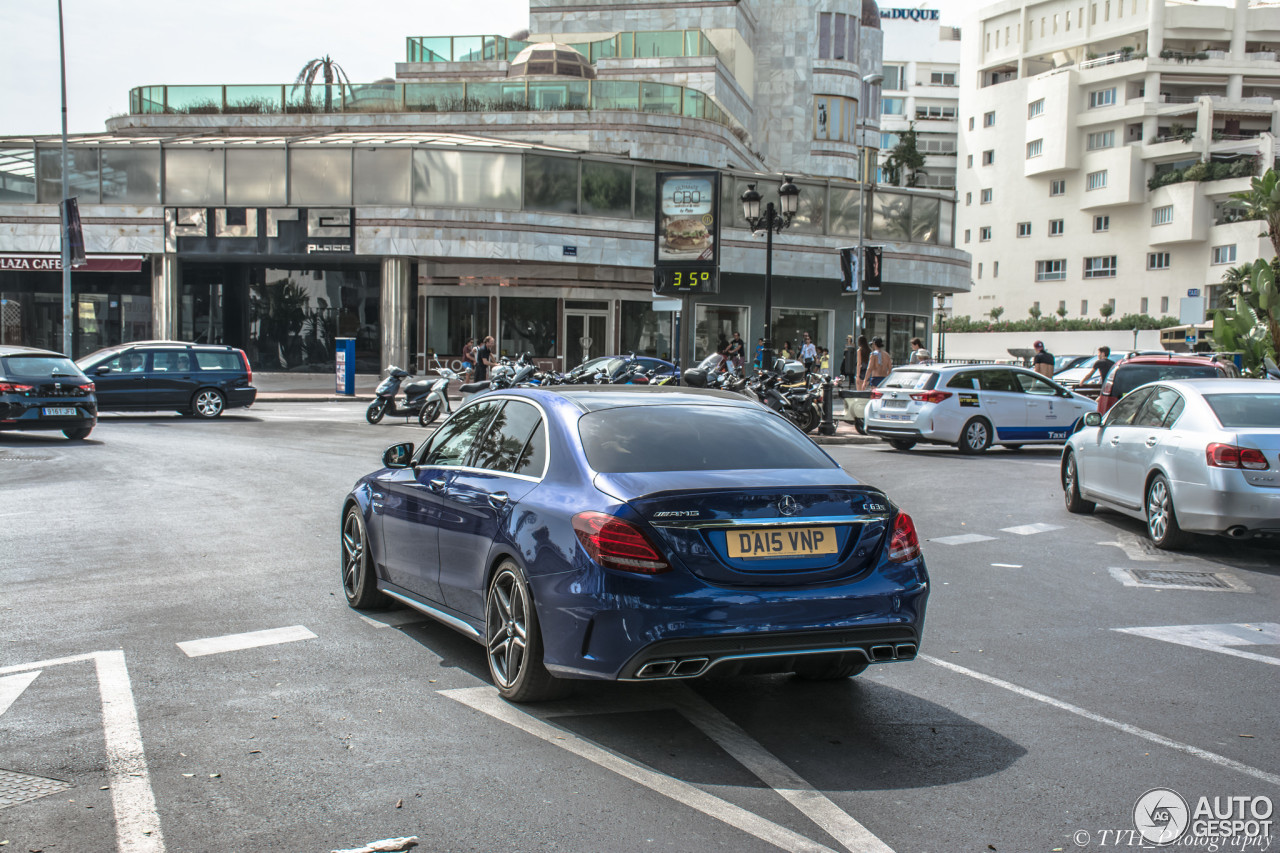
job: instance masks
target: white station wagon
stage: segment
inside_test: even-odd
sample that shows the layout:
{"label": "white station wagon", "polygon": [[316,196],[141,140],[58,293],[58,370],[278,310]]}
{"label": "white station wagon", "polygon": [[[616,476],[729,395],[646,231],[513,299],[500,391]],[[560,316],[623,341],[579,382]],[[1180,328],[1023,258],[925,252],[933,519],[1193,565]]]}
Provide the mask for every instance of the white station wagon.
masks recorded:
{"label": "white station wagon", "polygon": [[908,450],[920,442],[955,445],[963,453],[979,454],[995,443],[1013,450],[1027,444],[1063,444],[1086,412],[1096,411],[1096,401],[1077,394],[1029,370],[1017,366],[993,365],[914,365],[895,368],[880,386],[873,391],[865,413],[866,433],[886,439],[895,449]]}

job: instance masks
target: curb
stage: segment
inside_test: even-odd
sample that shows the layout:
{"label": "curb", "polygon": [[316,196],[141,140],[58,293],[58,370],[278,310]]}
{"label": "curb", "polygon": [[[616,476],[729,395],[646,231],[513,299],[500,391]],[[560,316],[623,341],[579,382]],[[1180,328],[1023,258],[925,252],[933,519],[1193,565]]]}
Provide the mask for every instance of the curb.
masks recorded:
{"label": "curb", "polygon": [[296,402],[303,403],[328,402],[354,403],[365,404],[371,402],[375,397],[348,396],[340,395],[285,394],[277,393],[263,394],[259,393],[255,399],[255,403],[292,403]]}

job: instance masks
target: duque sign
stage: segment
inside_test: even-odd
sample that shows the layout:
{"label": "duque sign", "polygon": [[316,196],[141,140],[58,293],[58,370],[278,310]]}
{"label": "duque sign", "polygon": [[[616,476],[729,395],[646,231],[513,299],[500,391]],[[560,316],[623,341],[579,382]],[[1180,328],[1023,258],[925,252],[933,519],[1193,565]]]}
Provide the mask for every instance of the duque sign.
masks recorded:
{"label": "duque sign", "polygon": [[355,253],[354,208],[284,208],[219,207],[215,208],[165,208],[165,249],[172,253],[226,255],[297,255],[306,256],[349,255]]}
{"label": "duque sign", "polygon": [[936,21],[940,20],[940,10],[926,9],[892,8],[881,10],[880,16],[882,20]]}

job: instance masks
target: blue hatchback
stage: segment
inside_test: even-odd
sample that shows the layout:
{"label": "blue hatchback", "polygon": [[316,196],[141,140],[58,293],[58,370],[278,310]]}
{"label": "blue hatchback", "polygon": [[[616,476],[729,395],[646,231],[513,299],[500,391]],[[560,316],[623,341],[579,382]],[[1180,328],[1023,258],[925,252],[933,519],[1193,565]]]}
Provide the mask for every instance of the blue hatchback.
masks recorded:
{"label": "blue hatchback", "polygon": [[532,702],[566,694],[574,679],[663,680],[718,674],[790,672],[812,680],[848,678],[874,663],[913,659],[918,649],[928,594],[928,577],[913,522],[878,489],[859,483],[787,420],[736,394],[663,387],[568,386],[486,393],[460,409],[421,446],[398,444],[385,451],[383,468],[361,479],[345,500],[341,517],[342,581],[349,605],[358,609],[405,603],[483,643],[492,677],[504,698]]}

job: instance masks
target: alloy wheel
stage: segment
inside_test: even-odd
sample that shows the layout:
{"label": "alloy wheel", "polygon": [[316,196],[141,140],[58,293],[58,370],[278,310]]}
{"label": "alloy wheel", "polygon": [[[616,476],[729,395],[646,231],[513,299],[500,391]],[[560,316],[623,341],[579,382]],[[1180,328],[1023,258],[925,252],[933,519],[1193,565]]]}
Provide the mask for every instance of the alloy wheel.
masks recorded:
{"label": "alloy wheel", "polygon": [[509,570],[503,572],[494,582],[489,598],[487,610],[487,650],[491,672],[500,687],[508,688],[515,684],[525,664],[528,641],[527,628],[528,603],[523,584],[515,574]]}
{"label": "alloy wheel", "polygon": [[966,431],[966,441],[970,448],[976,450],[984,448],[987,443],[987,432],[985,424],[979,421],[975,421],[971,423]]}
{"label": "alloy wheel", "polygon": [[348,513],[342,532],[343,566],[343,586],[348,598],[353,600],[358,595],[364,569],[365,545],[364,533],[357,514],[353,511]]}
{"label": "alloy wheel", "polygon": [[1157,478],[1152,483],[1148,491],[1147,508],[1147,516],[1148,528],[1152,539],[1158,542],[1164,539],[1169,527],[1170,503],[1168,490],[1163,479]]}
{"label": "alloy wheel", "polygon": [[206,418],[212,418],[221,413],[223,406],[222,396],[216,391],[207,389],[197,393],[194,403],[197,413]]}

